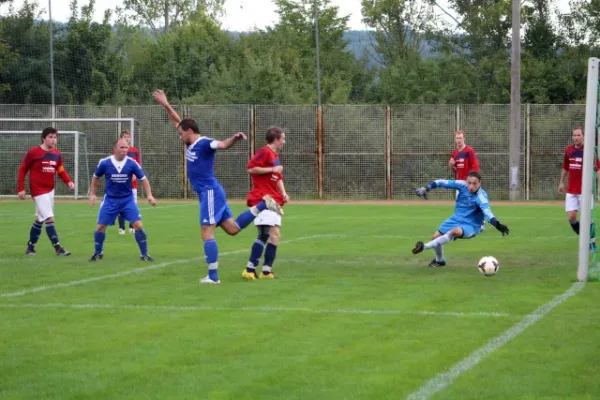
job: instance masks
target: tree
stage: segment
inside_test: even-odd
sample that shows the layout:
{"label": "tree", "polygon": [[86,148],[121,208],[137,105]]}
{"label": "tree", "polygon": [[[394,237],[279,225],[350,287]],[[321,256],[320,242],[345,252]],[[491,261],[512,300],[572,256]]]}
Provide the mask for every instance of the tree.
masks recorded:
{"label": "tree", "polygon": [[223,8],[225,0],[123,0],[123,7],[117,7],[116,11],[120,18],[121,23],[125,23],[132,22],[141,26],[148,26],[154,34],[167,33],[175,27],[185,24],[192,15],[197,14],[205,14],[214,20],[223,13]]}
{"label": "tree", "polygon": [[41,16],[37,3],[30,3],[26,0],[18,10],[13,10],[6,16],[0,19],[0,30],[2,34],[4,53],[7,57],[2,59],[3,69],[1,73],[4,91],[0,96],[0,102],[7,103],[22,104],[27,103],[50,104],[50,76],[48,24],[43,22],[37,22]]}

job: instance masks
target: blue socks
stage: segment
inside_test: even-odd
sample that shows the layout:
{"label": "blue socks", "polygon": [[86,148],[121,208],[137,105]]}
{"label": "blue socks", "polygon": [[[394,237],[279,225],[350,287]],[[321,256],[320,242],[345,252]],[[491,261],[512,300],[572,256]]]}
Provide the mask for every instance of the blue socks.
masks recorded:
{"label": "blue socks", "polygon": [[215,281],[219,281],[218,274],[218,247],[215,239],[211,239],[204,241],[204,249],[206,262],[208,265],[208,276],[211,280]]}
{"label": "blue socks", "polygon": [[46,232],[53,246],[56,250],[60,249],[60,246],[58,237],[54,224],[54,222],[49,222],[51,223],[46,223]]}
{"label": "blue socks", "polygon": [[30,230],[30,237],[28,245],[32,247],[36,244],[41,234],[42,227],[42,223],[41,223],[36,220],[32,225],[31,229]]}
{"label": "blue socks", "polygon": [[265,246],[264,262],[264,266],[272,267],[276,256],[277,246],[271,243],[267,243],[266,248]]}
{"label": "blue socks", "polygon": [[137,231],[136,229],[135,234],[135,238],[137,242],[140,249],[140,256],[144,256],[148,255],[147,242],[147,236],[145,231],[143,230]]}
{"label": "blue socks", "polygon": [[262,199],[260,203],[256,205],[256,207],[258,210],[260,212],[268,208],[265,201],[263,200]]}
{"label": "blue socks", "polygon": [[105,232],[101,232],[96,230],[94,233],[95,248],[94,253],[97,254],[102,254],[103,252],[103,243],[105,239],[106,235],[106,233]]}
{"label": "blue socks", "polygon": [[250,258],[249,259],[250,263],[255,267],[253,269],[249,266],[246,268],[247,272],[254,272],[256,267],[259,263],[259,261],[262,255],[263,251],[265,247],[265,243],[263,242],[259,239],[257,239],[253,244],[251,250]]}
{"label": "blue socks", "polygon": [[242,213],[236,218],[235,222],[240,229],[241,230],[247,227],[256,217],[256,215],[254,215],[250,209],[248,209]]}
{"label": "blue socks", "polygon": [[579,235],[580,228],[580,224],[579,221],[575,221],[575,222],[570,224],[572,228],[577,235]]}

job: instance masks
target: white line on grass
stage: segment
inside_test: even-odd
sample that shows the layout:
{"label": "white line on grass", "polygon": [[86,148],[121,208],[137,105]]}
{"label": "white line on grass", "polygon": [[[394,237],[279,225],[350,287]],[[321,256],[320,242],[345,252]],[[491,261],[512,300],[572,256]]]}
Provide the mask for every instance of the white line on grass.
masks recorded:
{"label": "white line on grass", "polygon": [[448,370],[435,376],[414,392],[407,397],[407,400],[416,400],[429,399],[435,394],[443,390],[449,386],[462,374],[469,371],[489,355],[515,338],[529,327],[537,323],[556,307],[571,297],[579,293],[583,288],[585,284],[582,282],[576,282],[565,292],[557,296],[534,311],[523,318],[523,319],[501,334],[493,338],[483,346],[473,352],[466,358],[454,365]]}
{"label": "white line on grass", "polygon": [[[196,258],[174,260],[148,266],[120,272],[112,274],[99,276],[85,279],[67,282],[21,290],[20,291],[5,293],[0,293],[0,297],[16,297],[38,292],[61,288],[87,284],[88,283],[131,275],[162,268],[172,265],[188,262],[203,260],[205,257],[194,257]],[[280,242],[283,243],[287,243],[318,238],[336,237],[333,235],[313,235]],[[249,251],[247,247],[246,249],[220,253],[221,256],[231,255]]]}
{"label": "white line on grass", "polygon": [[297,312],[321,314],[349,314],[372,315],[411,315],[430,316],[453,317],[510,317],[510,314],[490,312],[443,312],[414,310],[384,309],[380,310],[362,309],[321,309],[277,307],[231,307],[209,306],[179,306],[157,305],[122,305],[100,304],[74,304],[56,303],[34,304],[0,304],[0,308],[31,308],[35,309],[54,308],[81,309],[100,309],[123,310],[153,310],[176,311],[219,311],[242,312]]}

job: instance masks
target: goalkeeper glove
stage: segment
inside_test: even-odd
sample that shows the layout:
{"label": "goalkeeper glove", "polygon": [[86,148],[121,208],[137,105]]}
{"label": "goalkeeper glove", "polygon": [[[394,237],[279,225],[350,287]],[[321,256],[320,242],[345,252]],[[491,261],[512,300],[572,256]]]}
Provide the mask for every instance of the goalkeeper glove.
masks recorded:
{"label": "goalkeeper glove", "polygon": [[424,187],[422,187],[415,189],[415,191],[416,195],[425,199],[426,201],[428,196],[427,191],[428,193],[428,188]]}
{"label": "goalkeeper glove", "polygon": [[505,225],[501,224],[498,220],[494,218],[494,219],[489,222],[496,228],[496,229],[502,233],[502,236],[509,235],[509,228]]}

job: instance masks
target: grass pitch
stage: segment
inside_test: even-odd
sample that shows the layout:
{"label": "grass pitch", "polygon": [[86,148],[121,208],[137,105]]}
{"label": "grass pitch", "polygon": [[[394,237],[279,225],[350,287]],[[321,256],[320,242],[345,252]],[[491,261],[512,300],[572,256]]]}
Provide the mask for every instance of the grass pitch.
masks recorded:
{"label": "grass pitch", "polygon": [[[288,205],[274,270],[282,279],[245,282],[240,278],[257,231],[251,226],[235,238],[218,231],[221,285],[199,285],[198,280],[206,274],[196,203],[163,203],[154,209],[141,205],[151,255],[157,260],[151,264],[141,262],[133,235],[118,236],[115,226],[108,230],[103,261],[90,263],[96,212],[84,202],[56,204],[56,226],[63,246],[74,253],[69,257],[56,257],[44,231],[34,258],[23,255],[34,213],[31,201],[23,202],[0,202],[0,367],[0,399],[368,399],[432,398],[439,399],[590,399],[600,398],[600,291],[597,283],[576,286],[577,241],[560,206],[522,206],[491,204],[494,212],[511,230],[511,235],[503,238],[492,226],[475,239],[457,241],[446,246],[447,268],[434,269],[425,267],[434,255],[432,250],[413,257],[410,251],[417,240],[426,240],[453,210],[449,205]],[[476,262],[484,255],[494,255],[500,262],[500,270],[495,277],[485,277],[478,272]],[[243,205],[233,205],[234,214],[243,210]]]}

